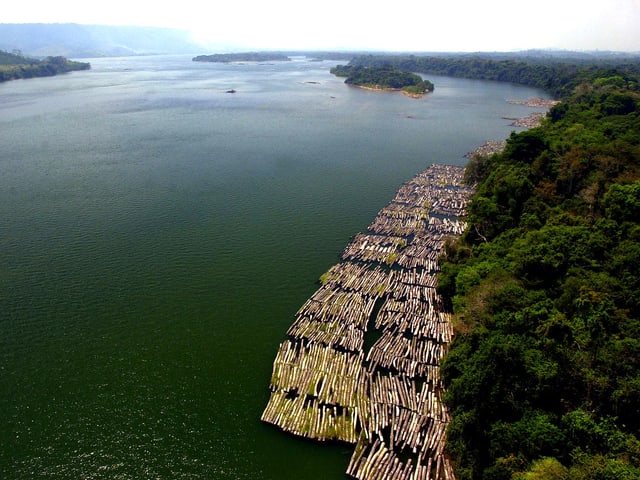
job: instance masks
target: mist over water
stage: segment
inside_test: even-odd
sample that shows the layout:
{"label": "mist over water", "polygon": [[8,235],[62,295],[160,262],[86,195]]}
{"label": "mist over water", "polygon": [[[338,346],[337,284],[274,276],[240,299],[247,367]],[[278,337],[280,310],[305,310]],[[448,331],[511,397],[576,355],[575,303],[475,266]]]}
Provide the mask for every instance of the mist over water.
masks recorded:
{"label": "mist over water", "polygon": [[196,64],[187,56],[92,59],[92,71],[0,84],[0,442],[0,478],[113,478],[320,479],[343,478],[352,448],[345,445],[326,445],[299,440],[258,421],[267,400],[272,361],[296,312],[317,287],[316,279],[334,263],[351,236],[364,229],[403,182],[433,163],[464,164],[463,154],[489,139],[505,139],[514,128],[503,117],[525,116],[533,110],[505,101],[543,95],[538,91],[513,85],[430,76],[436,92],[421,99],[350,88],[328,73],[333,62],[296,61],[273,64]]}

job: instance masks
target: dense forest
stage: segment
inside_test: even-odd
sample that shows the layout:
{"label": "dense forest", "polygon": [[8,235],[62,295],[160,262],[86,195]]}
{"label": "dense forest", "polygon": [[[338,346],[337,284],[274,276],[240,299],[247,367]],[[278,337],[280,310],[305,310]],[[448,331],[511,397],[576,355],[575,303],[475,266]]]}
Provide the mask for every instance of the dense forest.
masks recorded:
{"label": "dense forest", "polygon": [[365,66],[338,65],[330,70],[331,73],[340,77],[346,77],[345,83],[350,85],[380,89],[399,89],[412,95],[420,95],[434,90],[434,84],[427,80],[424,80],[418,75],[406,70],[402,70],[390,64],[384,64],[380,66],[363,67]]}
{"label": "dense forest", "polygon": [[0,51],[0,82],[17,79],[51,76],[78,70],[85,70],[90,68],[90,64],[81,62],[71,61],[63,57],[49,57],[43,60],[32,59],[23,56],[17,53],[11,53]]}
{"label": "dense forest", "polygon": [[592,81],[596,78],[610,76],[615,72],[628,75],[640,74],[640,57],[627,56],[622,59],[610,56],[588,57],[549,58],[545,56],[535,57],[484,55],[429,56],[409,55],[359,55],[352,58],[348,65],[367,67],[391,65],[402,70],[437,75],[511,82],[543,89],[558,97],[563,97],[571,93],[575,87],[588,81]]}
{"label": "dense forest", "polygon": [[[543,87],[559,95],[563,102],[552,108],[540,127],[510,135],[503,153],[471,159],[466,171],[466,180],[477,188],[468,212],[469,227],[461,238],[446,245],[438,288],[452,307],[456,337],[441,369],[452,419],[447,445],[459,480],[630,480],[640,478],[640,81],[635,64],[617,65],[522,64],[490,60],[462,62],[438,59],[442,73],[512,81]],[[400,62],[403,68],[422,71],[416,58]]]}

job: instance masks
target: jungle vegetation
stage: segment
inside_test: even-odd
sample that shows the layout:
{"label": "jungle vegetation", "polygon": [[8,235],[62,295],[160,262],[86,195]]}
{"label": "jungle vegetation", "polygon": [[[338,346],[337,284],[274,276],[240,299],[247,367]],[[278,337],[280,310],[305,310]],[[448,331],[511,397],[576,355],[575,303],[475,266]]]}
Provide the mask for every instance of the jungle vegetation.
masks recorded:
{"label": "jungle vegetation", "polygon": [[521,73],[498,70],[489,76],[512,81],[516,77],[561,93],[562,102],[552,108],[540,127],[510,135],[503,153],[471,160],[466,169],[466,180],[477,188],[468,210],[468,228],[462,237],[446,244],[438,290],[451,304],[456,336],[441,368],[451,418],[447,446],[459,480],[628,480],[640,478],[640,77],[629,68],[571,67],[560,65],[524,67]]}
{"label": "jungle vegetation", "polygon": [[51,57],[41,60],[24,57],[19,52],[11,53],[0,51],[0,82],[11,80],[38,77],[51,76],[78,70],[85,70],[90,68],[90,63],[71,61],[62,56]]}
{"label": "jungle vegetation", "polygon": [[556,97],[563,97],[571,93],[575,87],[602,77],[608,77],[618,73],[629,75],[640,75],[640,56],[627,56],[620,58],[609,55],[589,57],[571,56],[554,58],[546,55],[528,57],[520,55],[476,54],[442,56],[410,55],[357,55],[350,60],[349,66],[369,67],[391,65],[401,70],[426,74],[511,82],[544,89]]}
{"label": "jungle vegetation", "polygon": [[418,75],[406,70],[402,70],[390,64],[385,64],[378,66],[366,66],[338,65],[331,69],[331,73],[340,77],[346,77],[345,83],[351,85],[379,89],[395,89],[402,90],[410,94],[420,95],[434,90],[434,84],[427,80],[424,80]]}

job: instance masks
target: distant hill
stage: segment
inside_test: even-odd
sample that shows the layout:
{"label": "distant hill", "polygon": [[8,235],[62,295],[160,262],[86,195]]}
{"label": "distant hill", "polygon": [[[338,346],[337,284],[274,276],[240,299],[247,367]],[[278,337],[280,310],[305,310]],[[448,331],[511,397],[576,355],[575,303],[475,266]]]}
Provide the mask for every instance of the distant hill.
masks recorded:
{"label": "distant hill", "polygon": [[291,59],[287,55],[276,52],[246,52],[244,53],[232,53],[222,54],[202,55],[194,57],[192,61],[203,62],[226,63],[233,62],[240,62],[249,61],[253,62],[276,61],[290,61]]}
{"label": "distant hill", "polygon": [[169,53],[196,53],[203,50],[203,46],[193,41],[187,31],[166,28],[64,24],[0,24],[0,50],[15,52],[34,57],[61,56],[73,58]]}

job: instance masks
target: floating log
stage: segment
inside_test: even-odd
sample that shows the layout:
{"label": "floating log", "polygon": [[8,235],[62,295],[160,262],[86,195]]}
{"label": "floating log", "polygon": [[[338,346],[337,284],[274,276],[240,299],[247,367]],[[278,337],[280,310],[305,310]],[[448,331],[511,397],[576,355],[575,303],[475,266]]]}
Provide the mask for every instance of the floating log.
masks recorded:
{"label": "floating log", "polygon": [[[319,440],[340,440],[356,445],[346,472],[349,476],[359,479],[456,480],[444,450],[449,415],[442,401],[443,388],[439,373],[440,361],[453,337],[450,314],[444,311],[442,299],[436,293],[438,259],[448,236],[461,234],[466,227],[464,216],[466,206],[473,192],[471,188],[463,185],[463,167],[433,165],[401,186],[392,201],[379,212],[365,233],[358,233],[342,252],[341,261],[320,277],[321,286],[299,309],[274,362],[270,386],[270,397],[261,419],[293,434]],[[372,326],[382,334],[368,352],[364,351],[364,333]]]}

